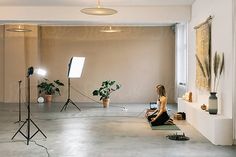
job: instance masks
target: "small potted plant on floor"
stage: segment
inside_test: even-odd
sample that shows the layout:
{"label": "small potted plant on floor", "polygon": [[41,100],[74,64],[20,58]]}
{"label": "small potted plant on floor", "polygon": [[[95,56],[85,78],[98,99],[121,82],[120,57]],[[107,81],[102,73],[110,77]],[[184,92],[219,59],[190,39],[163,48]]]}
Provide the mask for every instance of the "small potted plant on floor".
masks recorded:
{"label": "small potted plant on floor", "polygon": [[52,95],[57,94],[61,95],[60,94],[60,89],[58,89],[62,86],[64,86],[64,85],[61,81],[57,80],[55,80],[52,82],[51,83],[48,79],[44,78],[42,82],[39,84],[37,86],[39,90],[39,94],[44,94],[46,102],[51,102],[52,99]]}
{"label": "small potted plant on floor", "polygon": [[93,96],[100,96],[100,101],[101,99],[103,103],[103,107],[105,108],[109,107],[110,97],[111,93],[119,89],[120,89],[121,85],[117,83],[116,82],[116,81],[107,80],[103,82],[102,83],[102,84],[100,88],[93,91]]}

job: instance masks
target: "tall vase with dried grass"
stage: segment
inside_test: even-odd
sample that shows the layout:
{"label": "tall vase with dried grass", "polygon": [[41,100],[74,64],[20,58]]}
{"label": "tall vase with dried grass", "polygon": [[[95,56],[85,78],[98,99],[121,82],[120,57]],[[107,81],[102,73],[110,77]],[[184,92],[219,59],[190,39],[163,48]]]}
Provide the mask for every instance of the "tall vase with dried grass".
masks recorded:
{"label": "tall vase with dried grass", "polygon": [[216,51],[213,59],[213,67],[214,75],[213,84],[213,88],[210,93],[209,102],[208,110],[210,114],[217,114],[218,110],[218,100],[217,96],[216,96],[220,80],[220,78],[222,74],[224,67],[224,53],[220,54],[217,52]]}

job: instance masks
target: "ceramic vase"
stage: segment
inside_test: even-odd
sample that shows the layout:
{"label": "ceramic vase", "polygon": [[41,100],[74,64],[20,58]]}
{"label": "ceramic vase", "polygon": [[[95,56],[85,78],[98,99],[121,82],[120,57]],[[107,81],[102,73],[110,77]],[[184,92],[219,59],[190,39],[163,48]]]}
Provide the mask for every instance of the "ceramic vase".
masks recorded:
{"label": "ceramic vase", "polygon": [[218,108],[218,99],[216,95],[218,93],[214,92],[210,92],[209,100],[209,104],[208,108],[209,114],[217,114]]}

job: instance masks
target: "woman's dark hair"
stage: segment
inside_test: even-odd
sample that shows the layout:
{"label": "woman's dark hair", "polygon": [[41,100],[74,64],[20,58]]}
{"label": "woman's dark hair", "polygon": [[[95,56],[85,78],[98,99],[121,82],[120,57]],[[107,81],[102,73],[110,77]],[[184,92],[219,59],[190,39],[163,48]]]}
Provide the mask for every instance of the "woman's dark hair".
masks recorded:
{"label": "woman's dark hair", "polygon": [[166,91],[164,86],[162,85],[157,85],[156,87],[158,91],[160,98],[162,96],[166,96]]}

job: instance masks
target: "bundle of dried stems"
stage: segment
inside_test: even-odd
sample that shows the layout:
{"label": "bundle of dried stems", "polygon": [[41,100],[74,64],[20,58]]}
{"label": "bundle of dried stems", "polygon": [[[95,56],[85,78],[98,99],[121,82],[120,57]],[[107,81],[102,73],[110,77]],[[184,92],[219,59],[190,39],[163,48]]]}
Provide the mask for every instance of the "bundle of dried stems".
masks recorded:
{"label": "bundle of dried stems", "polygon": [[223,55],[221,55],[216,52],[215,53],[213,61],[214,78],[214,83],[213,92],[216,92],[218,88],[220,77],[222,74],[224,66],[224,53],[221,54]]}
{"label": "bundle of dried stems", "polygon": [[[213,89],[210,91],[215,92],[216,92],[218,88],[220,77],[222,74],[224,67],[224,53],[223,53],[220,55],[216,50],[213,60],[213,68],[214,74],[213,85]],[[204,60],[204,64],[202,64],[201,60],[199,58],[196,53],[196,59],[199,66],[201,70],[204,77],[209,81],[211,77],[211,67],[208,60],[206,59]],[[209,83],[210,85],[210,82]]]}

